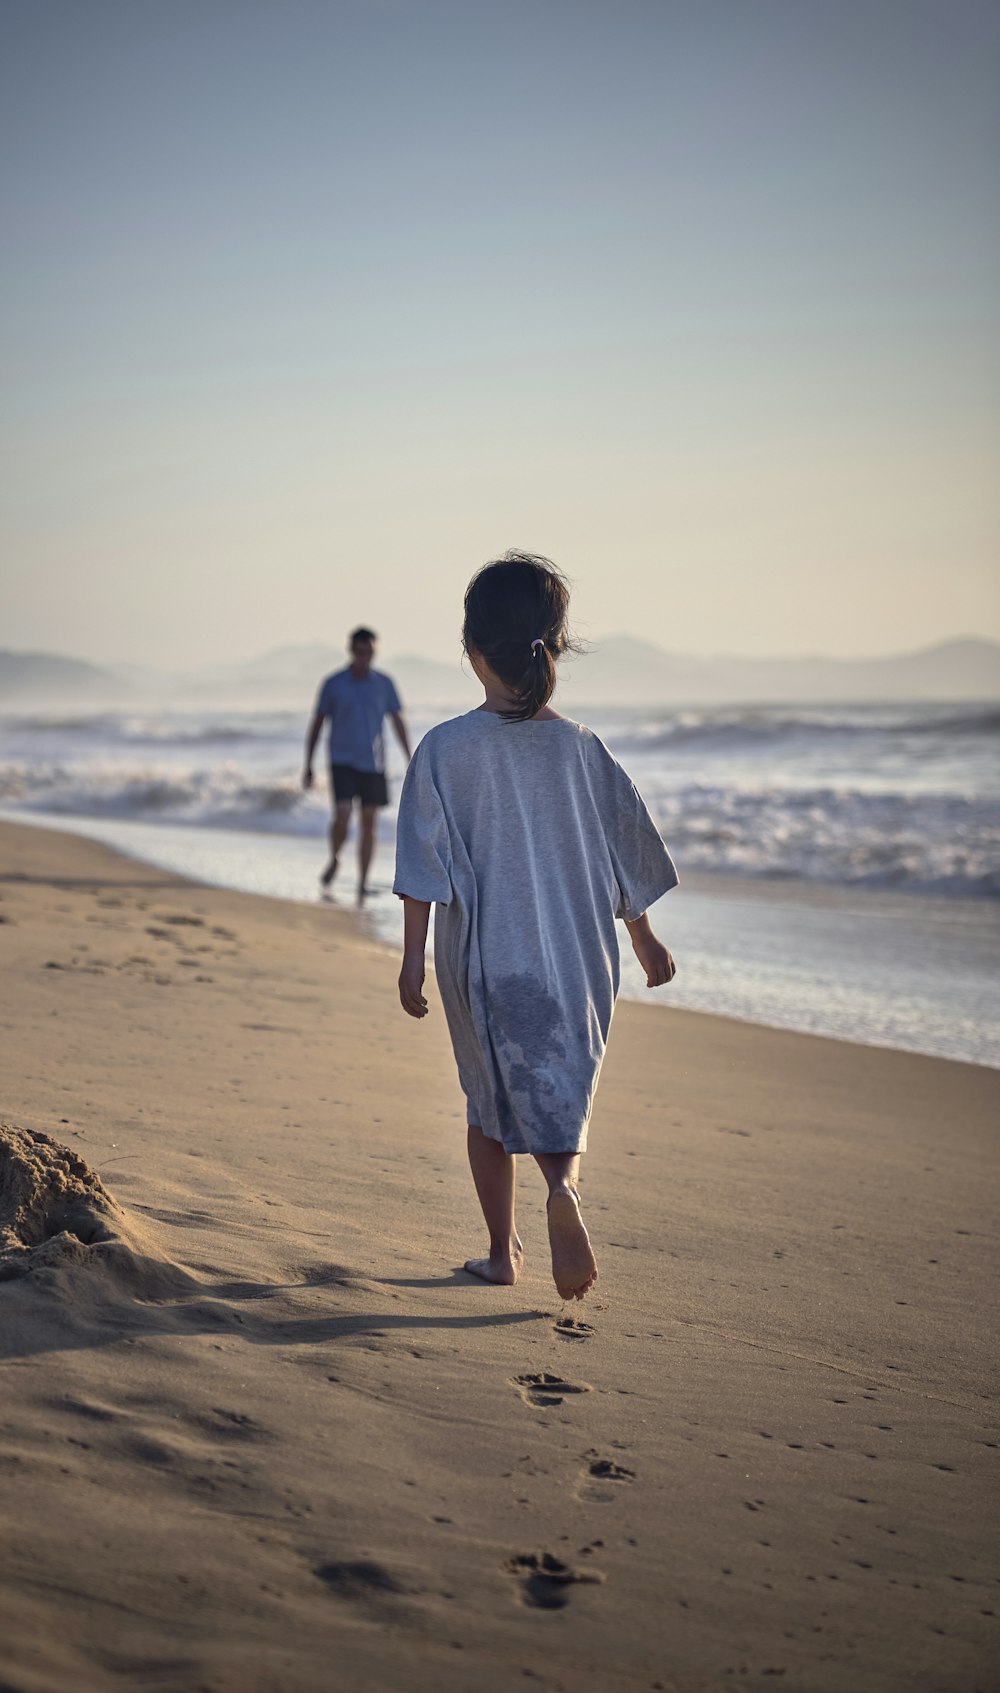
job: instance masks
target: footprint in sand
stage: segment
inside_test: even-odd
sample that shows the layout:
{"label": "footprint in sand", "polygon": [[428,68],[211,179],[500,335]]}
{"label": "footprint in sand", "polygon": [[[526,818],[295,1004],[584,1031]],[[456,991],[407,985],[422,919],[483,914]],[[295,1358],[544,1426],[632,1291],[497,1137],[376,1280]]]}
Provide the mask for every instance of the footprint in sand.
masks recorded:
{"label": "footprint in sand", "polygon": [[585,1455],[585,1464],[577,1494],[580,1499],[600,1503],[611,1502],[622,1488],[635,1480],[635,1472],[592,1450]]}
{"label": "footprint in sand", "polygon": [[569,1317],[564,1317],[557,1320],[553,1325],[555,1333],[563,1340],[574,1341],[584,1341],[590,1339],[595,1332],[593,1326],[586,1322]]}
{"label": "footprint in sand", "polygon": [[601,1480],[625,1483],[635,1480],[635,1472],[606,1457],[601,1457],[594,1453],[587,1456],[591,1459],[588,1465],[586,1473],[590,1476]]}
{"label": "footprint in sand", "polygon": [[575,1584],[597,1584],[604,1580],[603,1574],[593,1568],[581,1569],[575,1568],[548,1552],[516,1554],[503,1566],[508,1573],[518,1578],[522,1603],[533,1607],[551,1609],[565,1608],[569,1601],[569,1589]]}
{"label": "footprint in sand", "polygon": [[412,1595],[412,1589],[405,1586],[383,1565],[373,1560],[327,1562],[314,1568],[314,1573],[336,1597],[367,1609],[376,1609],[384,1616],[386,1606]]}
{"label": "footprint in sand", "polygon": [[589,1384],[572,1383],[559,1376],[545,1371],[517,1376],[513,1381],[525,1403],[531,1406],[543,1408],[561,1405],[567,1395],[583,1394],[591,1391]]}

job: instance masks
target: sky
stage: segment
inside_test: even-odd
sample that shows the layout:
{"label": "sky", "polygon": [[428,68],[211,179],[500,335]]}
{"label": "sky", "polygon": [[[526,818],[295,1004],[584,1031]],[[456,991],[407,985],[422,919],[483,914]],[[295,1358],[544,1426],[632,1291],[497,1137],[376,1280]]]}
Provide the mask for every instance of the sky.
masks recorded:
{"label": "sky", "polygon": [[573,580],[575,624],[588,639],[625,631],[683,653],[872,655],[967,634],[1000,638],[1000,226],[995,176],[1000,138],[1000,8],[974,0],[148,0],[0,0],[3,399],[0,403],[0,645],[181,669],[375,625],[387,653],[455,654],[465,581],[480,562],[514,545],[552,556]]}

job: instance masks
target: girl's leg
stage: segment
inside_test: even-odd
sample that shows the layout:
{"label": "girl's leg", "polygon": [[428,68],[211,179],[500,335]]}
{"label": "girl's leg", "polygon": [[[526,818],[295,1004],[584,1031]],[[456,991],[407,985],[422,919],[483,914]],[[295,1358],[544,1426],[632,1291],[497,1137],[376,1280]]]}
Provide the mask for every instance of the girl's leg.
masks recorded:
{"label": "girl's leg", "polygon": [[490,1237],[490,1257],[466,1261],[465,1269],[487,1281],[508,1285],[516,1283],[523,1259],[523,1248],[516,1232],[514,1220],[515,1186],[515,1160],[500,1143],[487,1137],[478,1125],[468,1127],[468,1154],[474,1182]]}
{"label": "girl's leg", "polygon": [[535,1154],[536,1159],[548,1186],[547,1215],[554,1281],[561,1298],[582,1298],[597,1279],[597,1264],[581,1214],[577,1186],[579,1154]]}

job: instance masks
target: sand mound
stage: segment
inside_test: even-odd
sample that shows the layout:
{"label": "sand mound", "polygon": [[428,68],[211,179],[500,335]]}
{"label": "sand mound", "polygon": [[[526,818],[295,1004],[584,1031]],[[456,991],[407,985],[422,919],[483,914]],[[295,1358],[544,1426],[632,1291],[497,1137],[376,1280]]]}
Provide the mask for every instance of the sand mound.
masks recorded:
{"label": "sand mound", "polygon": [[114,1223],[123,1215],[96,1174],[77,1154],[43,1133],[5,1124],[0,1125],[0,1261],[4,1262],[41,1247],[64,1233],[87,1245],[115,1237]]}
{"label": "sand mound", "polygon": [[139,1298],[157,1299],[179,1293],[193,1284],[188,1274],[151,1250],[140,1226],[133,1222],[82,1157],[42,1132],[0,1122],[0,1281],[18,1278],[40,1268],[83,1266],[107,1270]]}

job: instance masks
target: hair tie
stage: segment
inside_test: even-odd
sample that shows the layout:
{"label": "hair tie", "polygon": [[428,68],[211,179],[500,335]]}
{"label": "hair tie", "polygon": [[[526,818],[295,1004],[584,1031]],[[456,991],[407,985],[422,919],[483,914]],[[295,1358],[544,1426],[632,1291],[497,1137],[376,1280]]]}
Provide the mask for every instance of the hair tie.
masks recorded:
{"label": "hair tie", "polygon": [[538,637],[533,640],[530,644],[532,653],[534,654],[535,650],[540,647],[544,649],[544,638]]}

